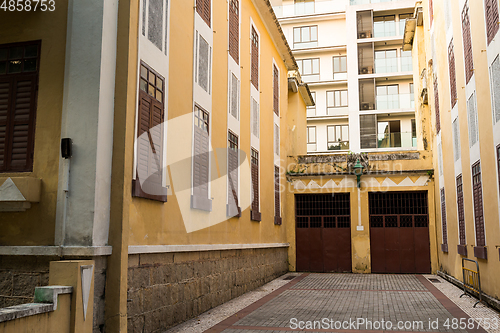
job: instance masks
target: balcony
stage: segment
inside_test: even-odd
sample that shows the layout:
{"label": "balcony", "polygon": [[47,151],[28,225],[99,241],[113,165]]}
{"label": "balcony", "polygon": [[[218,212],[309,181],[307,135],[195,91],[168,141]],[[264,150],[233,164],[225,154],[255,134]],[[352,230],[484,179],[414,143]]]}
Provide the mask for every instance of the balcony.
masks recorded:
{"label": "balcony", "polygon": [[381,133],[377,135],[377,148],[415,148],[417,145],[417,138],[413,136],[412,132],[398,132],[396,133]]}
{"label": "balcony", "polygon": [[373,3],[378,3],[387,2],[396,1],[394,0],[350,0],[350,5],[357,5]]}
{"label": "balcony", "polygon": [[[412,57],[406,57],[384,58],[374,59],[375,67],[375,73],[379,74],[382,73],[412,72]],[[399,63],[401,66],[399,67]]]}
{"label": "balcony", "polygon": [[332,13],[341,12],[345,11],[347,1],[331,0],[300,2],[287,5],[273,7],[275,14],[278,19],[285,18],[303,16],[311,15]]}
{"label": "balcony", "polygon": [[414,94],[410,93],[405,93],[403,94],[379,95],[376,96],[376,110],[386,110],[407,109],[414,109],[415,107],[414,98]]}

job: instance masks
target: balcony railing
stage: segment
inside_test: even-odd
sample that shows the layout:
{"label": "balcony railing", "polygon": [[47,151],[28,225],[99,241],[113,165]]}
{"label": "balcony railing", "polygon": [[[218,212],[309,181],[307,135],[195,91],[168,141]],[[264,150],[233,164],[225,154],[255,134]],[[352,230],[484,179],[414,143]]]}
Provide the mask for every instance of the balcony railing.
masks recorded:
{"label": "balcony railing", "polygon": [[399,132],[395,133],[379,133],[377,136],[377,148],[412,148],[416,147],[417,143],[417,139],[413,135],[411,132]]}
{"label": "balcony railing", "polygon": [[410,93],[403,93],[405,94],[381,95],[376,96],[376,110],[383,110],[404,109],[414,109],[415,107],[414,98],[414,94]]}
{"label": "balcony railing", "polygon": [[[383,58],[375,59],[375,73],[386,73],[405,72],[412,71],[412,57],[397,57],[395,58]],[[402,65],[400,70],[398,66],[399,62]]]}
{"label": "balcony railing", "polygon": [[344,11],[347,4],[347,0],[344,1],[340,0],[323,0],[317,1],[311,2],[303,2],[297,3],[281,6],[277,6],[273,7],[275,14],[277,18],[284,18],[289,17],[310,15],[319,14],[331,13]]}
{"label": "balcony railing", "polygon": [[377,3],[387,2],[396,1],[394,0],[350,0],[350,5],[358,5],[362,4]]}

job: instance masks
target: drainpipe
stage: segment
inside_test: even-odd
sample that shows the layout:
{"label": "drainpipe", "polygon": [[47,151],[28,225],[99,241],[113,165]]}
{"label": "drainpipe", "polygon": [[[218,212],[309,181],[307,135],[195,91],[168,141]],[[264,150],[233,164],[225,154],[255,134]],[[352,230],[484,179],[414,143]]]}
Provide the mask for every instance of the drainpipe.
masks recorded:
{"label": "drainpipe", "polygon": [[64,247],[65,239],[65,229],[67,217],[67,211],[69,192],[70,163],[70,160],[72,156],[72,140],[69,138],[63,138],[61,141],[61,157],[63,158],[62,163],[63,172],[62,175],[62,189],[64,193],[63,198],[63,205],[62,220],[60,232],[60,240],[59,245]]}

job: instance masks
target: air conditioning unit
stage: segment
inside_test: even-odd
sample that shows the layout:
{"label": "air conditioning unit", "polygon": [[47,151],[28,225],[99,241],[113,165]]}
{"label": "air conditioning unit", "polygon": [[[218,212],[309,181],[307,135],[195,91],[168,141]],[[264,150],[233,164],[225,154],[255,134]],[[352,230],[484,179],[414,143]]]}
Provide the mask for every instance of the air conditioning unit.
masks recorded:
{"label": "air conditioning unit", "polygon": [[361,74],[369,74],[371,72],[369,67],[362,67],[361,70]]}
{"label": "air conditioning unit", "polygon": [[370,110],[371,108],[371,104],[369,103],[364,102],[362,103],[361,104],[361,109],[364,110]]}
{"label": "air conditioning unit", "polygon": [[369,31],[363,31],[358,33],[358,39],[369,38],[371,38],[371,32]]}

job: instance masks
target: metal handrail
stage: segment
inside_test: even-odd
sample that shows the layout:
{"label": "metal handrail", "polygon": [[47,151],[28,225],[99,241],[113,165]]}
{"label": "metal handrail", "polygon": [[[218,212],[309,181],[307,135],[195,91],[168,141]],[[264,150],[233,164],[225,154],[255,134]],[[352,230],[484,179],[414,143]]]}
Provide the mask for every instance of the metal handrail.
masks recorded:
{"label": "metal handrail", "polygon": [[[482,302],[482,295],[479,268],[478,262],[475,260],[464,258],[462,258],[463,287],[464,291],[460,298],[465,295],[469,295],[475,297],[478,295],[478,301],[472,306],[475,307],[478,303]],[[465,261],[473,262],[476,266],[476,270],[471,269],[465,267]]]}

